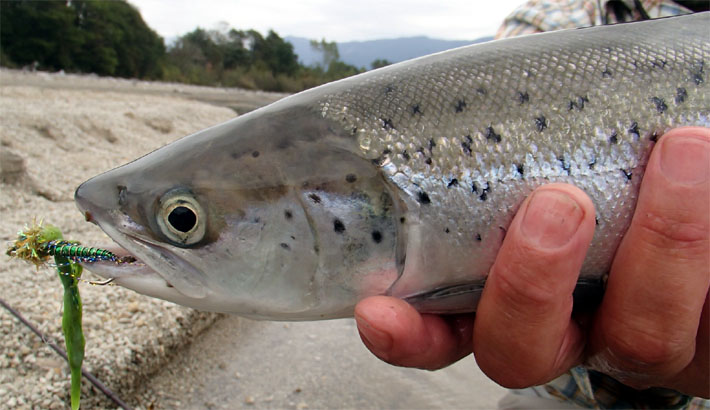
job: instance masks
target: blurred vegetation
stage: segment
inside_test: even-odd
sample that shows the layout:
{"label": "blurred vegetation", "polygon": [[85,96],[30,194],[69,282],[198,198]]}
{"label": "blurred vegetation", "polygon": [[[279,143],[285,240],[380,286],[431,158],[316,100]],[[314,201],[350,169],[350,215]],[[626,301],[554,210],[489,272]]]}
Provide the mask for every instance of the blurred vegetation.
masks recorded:
{"label": "blurred vegetation", "polygon": [[274,91],[295,92],[365,71],[340,61],[337,46],[334,42],[314,41],[310,45],[324,55],[322,64],[307,67],[300,64],[291,44],[272,31],[265,36],[254,30],[244,31],[223,27],[219,30],[206,30],[198,28],[180,37],[172,44],[166,47],[162,38],[146,25],[137,9],[125,1],[97,1],[85,0],[55,1],[3,0],[0,10],[0,65],[14,67],[28,66],[42,70],[94,73],[101,75],[181,82],[194,84],[236,87]]}
{"label": "blurred vegetation", "polygon": [[33,65],[44,70],[63,70],[73,72],[91,72],[101,75],[155,79],[161,77],[165,54],[165,49],[162,39],[144,23],[138,11],[127,3],[120,1],[103,2],[79,0],[66,1],[3,1],[0,10],[0,63],[9,66]]}
{"label": "blurred vegetation", "polygon": [[371,67],[372,69],[376,69],[384,67],[392,64],[391,62],[386,59],[376,59],[371,63]]}
{"label": "blurred vegetation", "polygon": [[[259,32],[252,30],[245,31],[233,29],[209,30],[199,28],[182,36],[168,48],[166,69],[164,79],[170,81],[178,81],[196,84],[230,86],[271,91],[296,92],[365,71],[344,63],[338,59],[337,44],[313,41],[312,46],[323,53],[327,64],[307,67],[300,64],[291,44],[271,30],[264,38]],[[326,48],[319,48],[322,43]]]}

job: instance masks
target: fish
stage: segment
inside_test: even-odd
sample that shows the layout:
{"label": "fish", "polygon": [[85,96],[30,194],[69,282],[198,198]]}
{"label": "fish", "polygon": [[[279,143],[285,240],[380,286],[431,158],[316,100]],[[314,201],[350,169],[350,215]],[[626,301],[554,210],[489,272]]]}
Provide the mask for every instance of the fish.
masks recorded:
{"label": "fish", "polygon": [[355,303],[370,295],[389,295],[404,299],[422,312],[455,313],[474,311],[487,277],[516,209],[535,188],[552,182],[571,183],[584,190],[596,207],[596,230],[580,273],[576,296],[597,295],[633,213],[648,156],[658,138],[671,128],[682,126],[710,126],[710,95],[707,75],[710,51],[710,12],[671,18],[543,33],[463,47],[388,66],[292,95],[260,109],[183,138],[81,184],[74,194],[78,208],[131,256],[132,264],[100,260],[81,262],[89,270],[137,292],[198,309],[272,320],[317,320],[352,316]]}

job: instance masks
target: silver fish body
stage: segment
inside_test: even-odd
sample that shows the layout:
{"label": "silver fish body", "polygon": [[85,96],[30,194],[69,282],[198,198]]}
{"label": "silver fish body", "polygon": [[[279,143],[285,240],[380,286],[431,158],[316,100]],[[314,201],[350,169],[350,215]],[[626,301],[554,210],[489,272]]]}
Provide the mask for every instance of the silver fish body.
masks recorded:
{"label": "silver fish body", "polygon": [[407,299],[423,312],[472,312],[506,230],[521,201],[536,187],[552,182],[569,182],[583,189],[595,203],[598,225],[580,275],[580,283],[596,283],[608,271],[616,248],[631,219],[646,161],[656,139],[672,127],[687,125],[710,126],[710,97],[707,74],[710,63],[710,13],[651,21],[554,32],[470,46],[386,67],[291,96],[264,108],[174,142],[135,161],[91,179],[76,189],[77,204],[113,239],[141,262],[133,264],[92,263],[88,268],[136,291],[193,307],[267,319],[302,320],[349,316],[356,302],[369,295],[388,294]]}

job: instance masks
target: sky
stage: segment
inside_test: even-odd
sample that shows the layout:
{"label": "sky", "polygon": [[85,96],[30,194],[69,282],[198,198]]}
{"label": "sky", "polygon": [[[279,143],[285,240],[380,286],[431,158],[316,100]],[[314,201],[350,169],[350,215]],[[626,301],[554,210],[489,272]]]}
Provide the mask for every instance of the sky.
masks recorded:
{"label": "sky", "polygon": [[340,42],[404,37],[423,35],[434,38],[458,40],[472,40],[480,37],[493,35],[503,18],[525,0],[318,0],[127,0],[139,9],[146,23],[168,41],[193,30],[198,26],[205,29],[215,29],[225,22],[230,28],[243,29],[254,29],[265,35],[270,28],[282,37],[294,36]]}

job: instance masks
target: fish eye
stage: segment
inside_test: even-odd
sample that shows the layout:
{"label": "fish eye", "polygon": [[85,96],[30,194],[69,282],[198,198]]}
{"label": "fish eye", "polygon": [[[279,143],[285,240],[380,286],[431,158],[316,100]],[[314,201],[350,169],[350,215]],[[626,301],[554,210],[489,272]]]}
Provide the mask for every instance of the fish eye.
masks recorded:
{"label": "fish eye", "polygon": [[157,223],[162,233],[171,241],[184,246],[194,244],[198,242],[204,237],[206,230],[206,221],[204,211],[199,203],[192,194],[183,190],[173,190],[163,195],[158,204],[159,208],[157,218]]}

